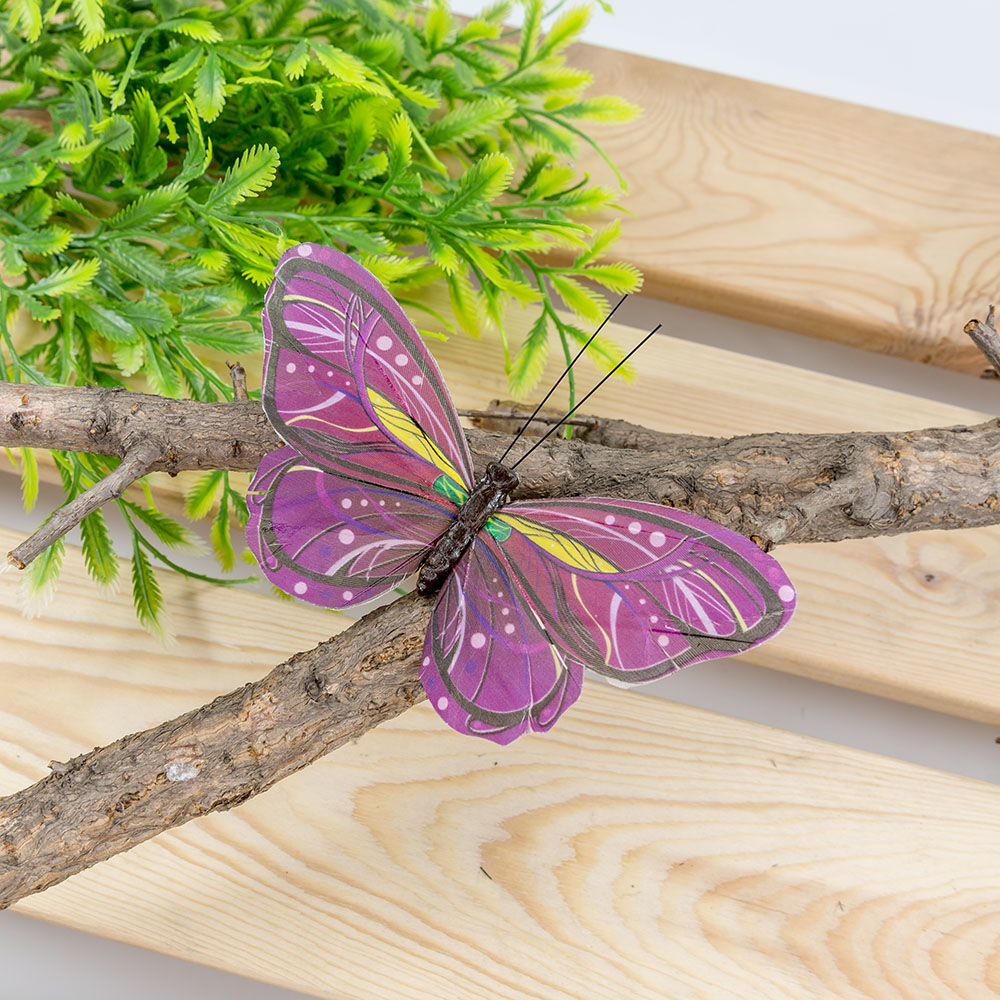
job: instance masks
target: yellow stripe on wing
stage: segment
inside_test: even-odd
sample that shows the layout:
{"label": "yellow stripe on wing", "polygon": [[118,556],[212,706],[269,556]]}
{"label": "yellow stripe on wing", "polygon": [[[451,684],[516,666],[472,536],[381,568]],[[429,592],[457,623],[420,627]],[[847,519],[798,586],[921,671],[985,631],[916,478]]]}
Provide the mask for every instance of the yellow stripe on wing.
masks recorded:
{"label": "yellow stripe on wing", "polygon": [[382,396],[368,388],[368,396],[374,411],[385,427],[395,439],[432,464],[451,479],[460,487],[463,483],[463,479],[437,445],[419,427],[410,416]]}
{"label": "yellow stripe on wing", "polygon": [[585,571],[607,573],[618,573],[619,569],[594,550],[562,532],[544,526],[530,519],[507,513],[500,512],[495,517],[523,535],[543,550],[570,566]]}
{"label": "yellow stripe on wing", "polygon": [[285,293],[282,297],[283,301],[297,301],[308,302],[326,309],[342,319],[346,318],[344,312],[329,303],[306,295]]}

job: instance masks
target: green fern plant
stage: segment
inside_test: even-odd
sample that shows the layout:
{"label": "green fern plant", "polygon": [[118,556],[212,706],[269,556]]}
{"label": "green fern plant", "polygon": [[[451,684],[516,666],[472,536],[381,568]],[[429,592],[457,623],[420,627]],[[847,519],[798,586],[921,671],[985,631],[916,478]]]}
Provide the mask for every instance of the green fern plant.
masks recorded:
{"label": "green fern plant", "polygon": [[[304,239],[335,245],[361,258],[412,313],[473,334],[491,322],[500,329],[511,392],[522,396],[535,387],[553,336],[567,357],[608,308],[594,284],[618,294],[637,288],[641,277],[631,265],[600,262],[620,231],[616,222],[595,233],[585,218],[615,205],[616,192],[592,183],[570,163],[579,142],[597,146],[586,130],[590,123],[627,120],[636,110],[620,97],[583,97],[591,78],[565,62],[564,51],[586,25],[590,4],[545,12],[541,0],[524,0],[524,26],[518,33],[504,27],[512,4],[496,3],[471,20],[455,18],[442,0],[291,0],[195,6],[172,0],[109,3],[104,0],[7,0],[0,9],[0,345],[6,377],[17,381],[111,386],[141,380],[159,394],[224,399],[230,390],[211,355],[243,356],[259,348],[258,312],[276,260],[286,247]],[[156,629],[161,605],[154,563],[197,577],[167,553],[192,544],[191,530],[158,510],[148,489],[142,502],[126,497],[116,503],[132,539],[132,590],[140,620]],[[200,478],[187,499],[189,518],[213,517],[210,539],[221,566],[228,573],[238,561],[230,530],[247,518],[244,500],[223,471]],[[83,551],[90,574],[103,586],[114,586],[119,566],[100,510],[82,522]],[[113,469],[112,458],[55,453],[68,500]],[[533,305],[539,317],[522,344],[509,345],[502,325],[511,300]],[[58,571],[62,550],[58,545],[26,571],[29,591],[46,592]],[[434,282],[448,285],[450,313],[432,313],[417,293]],[[30,451],[18,454],[26,507],[37,495],[37,468]],[[622,358],[617,344],[598,337],[590,356],[604,370]],[[571,248],[574,259],[558,266],[544,256],[552,248]],[[556,307],[566,306],[579,320],[568,324]]]}

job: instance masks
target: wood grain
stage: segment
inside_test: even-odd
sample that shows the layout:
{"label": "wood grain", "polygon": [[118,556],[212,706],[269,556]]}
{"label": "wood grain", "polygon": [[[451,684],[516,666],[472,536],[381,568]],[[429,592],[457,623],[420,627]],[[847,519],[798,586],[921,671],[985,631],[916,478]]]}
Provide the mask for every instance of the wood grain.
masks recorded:
{"label": "wood grain", "polygon": [[[587,682],[581,701],[554,732],[500,749],[459,737],[421,705],[228,814],[195,821],[18,905],[17,911],[337,1000],[383,996],[410,998],[764,998],[985,998],[1000,990],[1000,793],[992,786]],[[49,756],[62,758],[200,703],[329,632],[338,615],[163,578],[180,636],[173,647],[160,647],[135,624],[126,598],[104,599],[85,586],[78,553],[70,550],[63,599],[54,602],[43,632],[9,608],[10,573],[1,578],[0,622],[7,640],[0,651],[0,795],[42,775]],[[101,630],[79,626],[104,618]]]}
{"label": "wood grain", "polygon": [[[961,328],[1000,294],[1000,138],[718,74],[582,44],[571,51],[571,61],[595,75],[594,93],[622,93],[645,110],[634,123],[604,127],[594,133],[628,180],[630,192],[624,203],[633,213],[613,254],[638,265],[646,273],[645,293],[657,298],[975,374],[986,365]],[[579,163],[595,177],[610,182],[611,174],[593,151],[582,149]]]}

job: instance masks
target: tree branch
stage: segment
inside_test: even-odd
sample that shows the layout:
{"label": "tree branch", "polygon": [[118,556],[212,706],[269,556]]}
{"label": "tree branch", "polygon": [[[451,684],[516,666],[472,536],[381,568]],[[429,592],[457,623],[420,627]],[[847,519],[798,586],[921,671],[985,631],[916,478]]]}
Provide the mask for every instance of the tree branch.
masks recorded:
{"label": "tree branch", "polygon": [[149,472],[152,464],[159,456],[158,446],[150,441],[134,445],[119,466],[92,487],[64,506],[56,510],[46,522],[27,539],[7,554],[7,561],[19,569],[23,569],[39,555],[91,513],[108,502],[121,496],[131,484]]}
{"label": "tree branch", "polygon": [[425,698],[419,679],[419,663],[433,600],[413,593],[366,616],[339,635],[280,664],[264,678],[220,697],[207,706],[52,767],[52,772],[37,783],[0,800],[0,909],[195,817],[232,807]]}
{"label": "tree branch", "polygon": [[[689,510],[737,530],[765,546],[782,542],[818,542],[939,528],[972,527],[1000,522],[1000,422],[993,420],[978,425],[887,433],[802,434],[758,434],[727,439],[658,433],[618,422],[601,423],[582,440],[550,439],[519,467],[518,498],[596,495],[649,500]],[[0,447],[39,447],[123,456],[139,442],[149,442],[159,449],[148,470],[225,469],[254,471],[264,454],[282,445],[256,402],[204,403],[107,389],[36,387],[0,382]],[[472,428],[467,433],[476,466],[482,468],[505,449],[509,436]]]}
{"label": "tree branch", "polygon": [[[57,765],[37,784],[0,800],[0,909],[197,815],[232,807],[422,699],[418,665],[433,599],[411,594],[366,616],[341,635],[279,665],[268,676],[164,724]],[[607,495],[648,499],[691,510],[745,533],[765,547],[787,541],[824,541],[942,527],[963,527],[1000,522],[1000,421],[974,426],[875,434],[757,435],[728,439],[662,434],[618,422],[598,422],[583,441],[550,440],[522,465],[519,496]],[[0,382],[0,445],[84,451],[142,459],[148,471],[217,468],[252,471],[263,455],[281,444],[256,403],[206,404],[103,389],[29,387]],[[510,437],[474,428],[468,436],[479,468],[502,451]]]}

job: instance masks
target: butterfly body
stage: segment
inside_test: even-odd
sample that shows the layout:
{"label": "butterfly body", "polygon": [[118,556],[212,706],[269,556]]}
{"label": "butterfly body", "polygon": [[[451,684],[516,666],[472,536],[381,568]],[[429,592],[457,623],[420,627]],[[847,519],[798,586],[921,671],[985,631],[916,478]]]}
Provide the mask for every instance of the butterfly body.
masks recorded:
{"label": "butterfly body", "polygon": [[520,483],[516,473],[496,461],[487,466],[486,474],[477,484],[457,513],[454,520],[434,544],[420,568],[416,585],[417,592],[427,595],[440,588],[447,575],[459,561],[484,526],[507,502],[509,495]]}
{"label": "butterfly body", "polygon": [[265,359],[262,399],[264,411],[287,446],[264,456],[248,494],[248,542],[270,582],[289,593],[326,608],[349,608],[387,593],[415,573],[420,592],[437,591],[419,672],[430,703],[451,728],[505,744],[529,731],[549,729],[580,694],[585,667],[619,683],[644,683],[701,660],[743,652],[776,634],[791,619],[796,593],[778,563],[743,536],[695,515],[655,504],[604,497],[509,501],[518,476],[496,462],[475,482],[468,444],[438,367],[400,307],[371,273],[347,256],[328,247],[305,243],[287,251],[279,262],[263,313]]}

